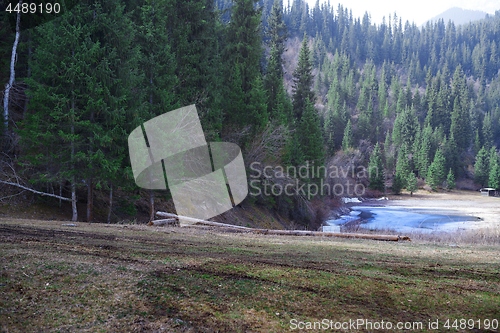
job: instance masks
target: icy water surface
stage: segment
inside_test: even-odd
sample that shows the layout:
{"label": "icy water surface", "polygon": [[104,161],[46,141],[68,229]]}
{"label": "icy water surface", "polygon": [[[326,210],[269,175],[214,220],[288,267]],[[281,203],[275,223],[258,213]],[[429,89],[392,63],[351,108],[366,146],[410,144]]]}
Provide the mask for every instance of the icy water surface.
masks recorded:
{"label": "icy water surface", "polygon": [[477,217],[460,215],[453,211],[440,210],[440,211],[425,209],[408,208],[391,206],[383,207],[359,206],[353,206],[350,214],[339,219],[326,221],[328,225],[335,226],[339,226],[353,220],[362,219],[360,227],[372,230],[392,230],[398,232],[420,232],[451,231],[475,229],[481,226],[481,222]]}

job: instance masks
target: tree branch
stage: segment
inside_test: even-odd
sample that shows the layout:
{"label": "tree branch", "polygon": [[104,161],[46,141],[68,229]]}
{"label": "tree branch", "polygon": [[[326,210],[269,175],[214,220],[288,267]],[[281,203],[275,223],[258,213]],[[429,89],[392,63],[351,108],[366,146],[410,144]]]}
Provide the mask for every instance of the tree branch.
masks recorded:
{"label": "tree branch", "polygon": [[24,186],[20,184],[16,183],[8,182],[0,180],[0,183],[13,186],[29,191],[33,193],[38,194],[42,196],[47,196],[56,198],[62,200],[71,202],[73,200],[70,198],[68,198],[53,194],[41,192]]}

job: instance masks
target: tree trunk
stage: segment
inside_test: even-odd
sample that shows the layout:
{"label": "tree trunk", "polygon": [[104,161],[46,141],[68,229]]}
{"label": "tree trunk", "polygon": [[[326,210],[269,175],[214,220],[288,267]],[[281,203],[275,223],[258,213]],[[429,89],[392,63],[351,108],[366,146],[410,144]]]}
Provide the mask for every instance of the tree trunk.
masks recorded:
{"label": "tree trunk", "polygon": [[89,178],[87,184],[88,182],[87,187],[88,191],[87,192],[87,222],[91,223],[92,221],[93,223],[93,179],[91,178]]}
{"label": "tree trunk", "polygon": [[75,222],[78,220],[77,204],[76,189],[76,178],[74,175],[71,184],[71,189],[72,215],[72,221]]}
{"label": "tree trunk", "polygon": [[[71,105],[71,112],[73,113],[71,119],[71,132],[72,136],[71,143],[71,167],[73,172],[71,184],[72,207],[73,216],[72,217],[72,221],[76,222],[78,218],[77,206],[76,187],[75,163],[75,148],[74,135],[75,131],[74,120],[74,115],[75,103],[74,96],[72,96]],[[73,53],[74,56],[74,50]]]}
{"label": "tree trunk", "polygon": [[155,216],[154,199],[154,194],[153,190],[150,190],[149,192],[150,196],[149,200],[150,206],[150,213],[149,222],[152,222],[154,220]]}
{"label": "tree trunk", "polygon": [[110,224],[111,217],[113,204],[113,184],[110,184],[109,202],[109,207],[107,219],[107,223]]}
{"label": "tree trunk", "polygon": [[[10,75],[9,82],[5,85],[4,100],[4,111],[3,115],[4,125],[4,133],[6,134],[8,130],[9,112],[9,101],[10,91],[14,83],[15,79],[15,64],[17,56],[17,47],[19,42],[20,36],[20,23],[21,13],[20,10],[17,14],[16,25],[16,29],[15,40],[13,45],[10,66]],[[23,0],[19,0],[19,5],[21,6]]]}
{"label": "tree trunk", "polygon": [[[32,45],[31,30],[29,30],[28,33],[28,62],[27,77],[30,78],[31,76],[31,68],[30,63],[32,55]],[[23,109],[23,120],[26,116],[27,110],[28,110],[29,98],[27,95],[26,97]]]}
{"label": "tree trunk", "polygon": [[158,226],[171,225],[178,226],[178,220],[174,218],[170,219],[155,220],[149,223],[149,225]]}

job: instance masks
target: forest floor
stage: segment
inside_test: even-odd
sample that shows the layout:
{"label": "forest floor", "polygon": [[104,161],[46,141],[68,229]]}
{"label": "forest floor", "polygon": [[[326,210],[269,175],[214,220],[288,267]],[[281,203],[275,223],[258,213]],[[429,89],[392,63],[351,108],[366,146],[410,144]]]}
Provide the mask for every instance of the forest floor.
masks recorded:
{"label": "forest floor", "polygon": [[437,331],[446,331],[447,322],[452,331],[496,332],[493,319],[500,320],[500,281],[498,277],[500,244],[462,244],[458,246],[421,240],[409,242],[389,242],[313,237],[272,236],[225,232],[204,228],[161,228],[138,225],[115,225],[79,223],[74,226],[65,226],[66,222],[1,218],[0,223],[0,332],[287,332],[320,322],[324,325],[315,329],[355,323],[346,330],[334,329],[329,331],[372,332],[366,321],[377,324],[390,322],[393,328],[379,331],[404,331],[396,328],[398,322],[407,323],[407,331],[429,331],[429,322],[439,321]]}

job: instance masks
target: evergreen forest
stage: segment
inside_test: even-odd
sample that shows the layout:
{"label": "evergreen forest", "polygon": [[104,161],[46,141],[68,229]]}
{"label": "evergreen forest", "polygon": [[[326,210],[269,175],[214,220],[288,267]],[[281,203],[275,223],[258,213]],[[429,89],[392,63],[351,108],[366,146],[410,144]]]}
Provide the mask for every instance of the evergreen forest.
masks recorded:
{"label": "evergreen forest", "polygon": [[[2,9],[0,20],[0,81],[2,85],[2,119],[0,133],[0,200],[7,200],[25,188],[39,192],[33,200],[42,200],[46,204],[65,204],[75,221],[116,222],[142,214],[152,220],[155,207],[169,207],[170,192],[139,189],[134,183],[126,141],[132,130],[160,114],[195,103],[207,140],[234,142],[241,147],[250,180],[258,178],[250,190],[260,187],[260,195],[249,195],[243,204],[266,209],[305,228],[314,228],[322,221],[321,208],[340,195],[329,193],[265,194],[265,186],[287,183],[291,186],[336,184],[328,171],[333,167],[367,168],[368,174],[351,179],[367,188],[366,196],[417,191],[424,187],[431,191],[488,187],[500,189],[500,13],[461,26],[441,20],[419,27],[390,12],[381,24],[372,23],[369,13],[355,18],[349,8],[317,2],[312,8],[303,0],[105,0],[60,0],[60,13],[19,13]],[[307,178],[266,172],[266,167],[319,169],[327,172],[307,172]],[[14,8],[18,1],[0,1],[4,7]]]}

